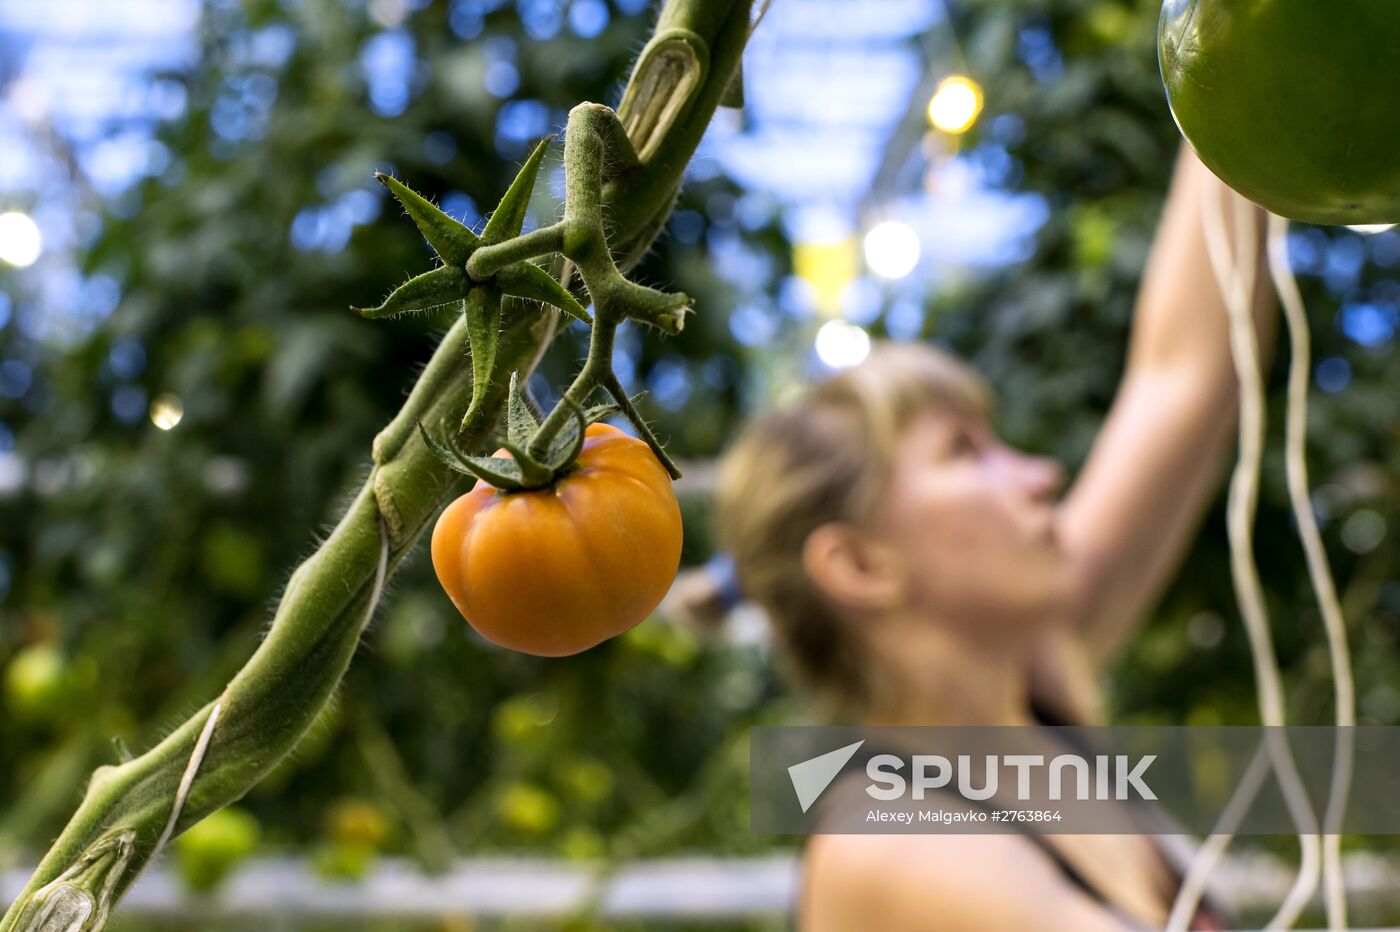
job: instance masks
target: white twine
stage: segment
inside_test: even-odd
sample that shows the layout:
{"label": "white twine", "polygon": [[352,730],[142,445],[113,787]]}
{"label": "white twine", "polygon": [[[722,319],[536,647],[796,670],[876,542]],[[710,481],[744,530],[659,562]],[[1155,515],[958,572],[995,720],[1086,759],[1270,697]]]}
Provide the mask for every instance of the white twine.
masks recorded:
{"label": "white twine", "polygon": [[376,576],[365,615],[360,627],[361,633],[368,627],[382,595],[387,574],[387,561],[389,549],[389,543],[387,525],[381,515],[378,519],[378,527],[380,542],[380,551],[376,571]]}
{"label": "white twine", "polygon": [[[1201,188],[1203,233],[1210,261],[1227,310],[1231,351],[1240,388],[1239,454],[1230,482],[1227,519],[1234,586],[1253,657],[1261,720],[1266,729],[1265,745],[1297,832],[1300,848],[1300,870],[1285,900],[1265,928],[1276,929],[1293,926],[1317,887],[1320,861],[1316,822],[1284,734],[1278,727],[1286,723],[1284,695],[1253,550],[1253,533],[1265,428],[1264,389],[1252,316],[1257,251],[1252,204],[1235,199],[1237,257],[1230,256],[1222,201],[1223,187],[1208,180]],[[1205,881],[1228,846],[1239,823],[1253,800],[1268,768],[1255,775],[1254,763],[1231,799],[1215,831],[1194,859],[1171,910],[1167,930],[1186,930],[1204,892]]]}
{"label": "white twine", "polygon": [[149,860],[153,860],[159,855],[174,833],[176,825],[186,803],[194,780],[206,755],[211,738],[221,712],[222,703],[218,702],[214,705],[197,741],[189,761],[180,781],[170,815],[163,831],[151,853]]}
{"label": "white twine", "polygon": [[1183,932],[1188,929],[1203,896],[1211,873],[1223,855],[1269,772],[1269,757],[1262,747],[1257,750],[1239,784],[1233,792],[1210,835],[1194,856],[1183,879],[1166,926],[1168,932]]}
{"label": "white twine", "polygon": [[1303,301],[1288,261],[1287,219],[1273,214],[1269,216],[1269,270],[1284,311],[1292,351],[1288,376],[1285,448],[1287,481],[1290,503],[1306,558],[1308,572],[1322,618],[1334,682],[1335,721],[1338,727],[1328,804],[1324,818],[1323,853],[1324,892],[1328,923],[1330,929],[1347,928],[1347,908],[1340,850],[1340,831],[1350,789],[1354,754],[1355,691],[1344,618],[1310,498],[1305,452],[1310,368],[1310,338]]}

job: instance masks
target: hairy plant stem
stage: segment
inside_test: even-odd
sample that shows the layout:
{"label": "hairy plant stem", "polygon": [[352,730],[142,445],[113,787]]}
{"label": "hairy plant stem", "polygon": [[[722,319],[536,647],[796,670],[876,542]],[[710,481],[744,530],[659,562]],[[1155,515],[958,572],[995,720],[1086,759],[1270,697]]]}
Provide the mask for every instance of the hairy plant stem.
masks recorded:
{"label": "hairy plant stem", "polygon": [[581,407],[600,386],[610,393],[674,479],[680,477],[679,471],[626,394],[612,368],[616,329],[630,317],[672,333],[679,332],[688,303],[682,296],[669,295],[629,282],[618,269],[603,230],[603,180],[610,167],[639,164],[619,116],[604,106],[584,103],[571,110],[565,141],[566,187],[565,219],[551,228],[550,242],[559,242],[559,251],[578,269],[594,305],[594,318],[587,360],[573,383],[533,436],[527,450],[534,456],[542,455],[575,410]]}
{"label": "hairy plant stem", "polygon": [[[216,810],[242,797],[295,747],[335,690],[348,666],[385,580],[402,562],[457,484],[458,477],[434,456],[417,432],[417,424],[456,431],[471,401],[472,372],[464,317],[444,337],[396,418],[374,439],[370,475],[330,535],[291,575],[266,638],[220,695],[142,756],[95,772],[76,812],[0,922],[0,932],[95,932],[155,853],[168,823],[175,836]],[[625,125],[649,125],[655,139],[646,158],[634,166],[620,159],[621,173],[603,183],[604,151],[616,128],[592,125],[597,162],[590,184],[598,232],[606,215],[612,240],[589,236],[570,244],[568,216],[561,249],[578,265],[598,309],[593,338],[610,352],[613,333],[603,307],[646,296],[629,314],[651,314],[665,327],[668,311],[619,274],[644,252],[669,212],[687,163],[735,73],[749,30],[750,0],[668,0],[649,50],[662,43],[699,41],[708,54],[658,72],[644,50],[619,113]],[[532,303],[510,299],[504,308],[493,377],[475,414],[458,436],[464,447],[485,448],[503,412],[512,371],[529,371],[554,333],[554,317]],[[517,257],[553,241],[536,230],[504,254]],[[593,353],[570,391],[600,377]],[[628,406],[613,377],[602,385]],[[216,706],[220,711],[215,727],[205,729]],[[574,201],[575,178],[570,174],[569,200]]]}
{"label": "hairy plant stem", "polygon": [[541,228],[499,244],[477,248],[465,266],[469,277],[475,282],[485,282],[502,269],[516,262],[532,259],[561,251],[563,247],[565,226],[562,222]]}
{"label": "hairy plant stem", "polygon": [[[625,393],[611,366],[617,328],[629,317],[671,333],[679,332],[689,304],[683,295],[667,294],[628,281],[619,269],[604,232],[604,181],[611,173],[636,171],[642,167],[619,115],[605,106],[584,102],[570,112],[565,138],[566,194],[564,220],[499,244],[479,247],[465,264],[469,278],[482,283],[512,264],[559,252],[578,269],[595,307],[588,358],[576,378],[527,444],[527,459],[540,460],[573,414],[600,387],[608,391],[674,479],[681,477],[678,469]],[[524,461],[521,472],[536,467]],[[545,482],[554,476],[546,470]]]}

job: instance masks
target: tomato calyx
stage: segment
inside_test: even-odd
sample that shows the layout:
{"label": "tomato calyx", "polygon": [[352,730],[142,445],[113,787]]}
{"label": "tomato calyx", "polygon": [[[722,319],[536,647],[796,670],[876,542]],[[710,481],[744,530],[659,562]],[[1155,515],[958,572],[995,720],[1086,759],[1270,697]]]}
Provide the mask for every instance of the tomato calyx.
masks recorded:
{"label": "tomato calyx", "polygon": [[[405,314],[430,312],[444,307],[459,306],[478,290],[495,292],[498,299],[504,294],[549,304],[578,320],[592,322],[587,311],[572,294],[527,255],[516,258],[514,252],[529,253],[532,237],[521,235],[530,196],[551,137],[547,137],[538,144],[517,175],[479,236],[473,231],[403,183],[379,171],[374,176],[396,197],[443,264],[435,269],[412,278],[392,292],[377,308],[353,308],[362,316],[372,319],[391,318]],[[500,245],[519,239],[524,240],[523,249],[514,250],[485,274],[468,265],[480,248]]]}
{"label": "tomato calyx", "polygon": [[[504,297],[510,296],[551,305],[571,317],[592,324],[589,314],[573,295],[544,269],[532,261],[531,237],[521,235],[529,199],[550,140],[548,136],[536,146],[498,205],[480,236],[406,185],[382,172],[374,176],[396,197],[443,264],[438,268],[410,279],[390,293],[377,308],[354,308],[363,318],[378,319],[455,308],[465,313],[472,350],[473,382],[472,403],[463,417],[464,425],[477,415],[493,374]],[[484,247],[510,245],[523,240],[520,259],[511,254],[485,272],[469,268],[473,256]]]}
{"label": "tomato calyx", "polygon": [[540,437],[541,425],[530,404],[521,392],[518,372],[511,375],[506,436],[499,439],[499,444],[510,456],[475,456],[463,450],[452,433],[436,439],[420,422],[419,429],[425,443],[439,460],[454,470],[481,480],[504,492],[536,491],[551,487],[573,471],[582,448],[588,426],[619,411],[615,404],[596,405],[586,410],[566,396],[560,401],[571,416],[571,420],[556,436],[546,439],[545,452],[541,455],[533,452]]}
{"label": "tomato calyx", "polygon": [[[471,395],[456,432],[435,440],[419,425],[426,444],[449,467],[477,477],[505,491],[543,488],[556,482],[576,458],[588,425],[608,414],[583,412],[583,405],[600,389],[615,402],[607,411],[625,416],[673,479],[681,478],[679,469],[623,387],[612,365],[617,328],[628,318],[672,334],[680,333],[693,304],[686,294],[653,289],[626,279],[608,241],[602,208],[604,186],[617,177],[640,168],[643,162],[618,114],[602,104],[584,103],[571,110],[564,140],[566,195],[563,220],[523,233],[528,204],[549,140],[544,138],[531,153],[479,236],[405,185],[383,174],[375,176],[396,196],[442,262],[440,267],[409,280],[390,294],[379,307],[360,311],[364,317],[378,318],[460,307],[471,360]],[[591,325],[588,357],[559,402],[541,421],[533,417],[510,430],[501,457],[476,457],[459,448],[454,439],[480,417],[489,394],[499,389],[503,372],[497,372],[497,344],[508,314],[523,313],[507,296],[548,304]],[[548,259],[576,271],[593,307],[591,316],[564,284],[536,263]],[[519,392],[513,385],[510,396],[513,409]],[[389,441],[402,442],[411,427]],[[455,392],[448,400],[456,412]]]}

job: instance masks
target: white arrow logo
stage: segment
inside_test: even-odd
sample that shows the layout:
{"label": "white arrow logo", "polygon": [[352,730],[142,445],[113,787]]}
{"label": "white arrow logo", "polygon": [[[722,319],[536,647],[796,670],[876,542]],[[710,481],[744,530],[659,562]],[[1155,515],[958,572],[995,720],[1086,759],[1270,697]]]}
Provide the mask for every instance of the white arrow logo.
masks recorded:
{"label": "white arrow logo", "polygon": [[862,740],[791,766],[788,771],[802,811],[806,813],[864,743]]}

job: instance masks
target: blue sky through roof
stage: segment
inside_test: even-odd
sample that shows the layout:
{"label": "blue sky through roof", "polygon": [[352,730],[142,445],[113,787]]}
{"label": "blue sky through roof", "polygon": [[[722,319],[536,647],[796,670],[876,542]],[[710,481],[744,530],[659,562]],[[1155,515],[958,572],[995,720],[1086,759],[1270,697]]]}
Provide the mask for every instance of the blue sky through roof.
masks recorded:
{"label": "blue sky through roof", "polygon": [[[944,160],[934,171],[934,193],[902,192],[875,203],[878,218],[867,217],[872,186],[886,147],[932,64],[920,36],[946,28],[940,0],[877,0],[856,5],[832,0],[785,0],[773,4],[746,58],[746,115],[717,123],[700,158],[709,160],[779,208],[794,239],[819,237],[834,229],[857,235],[861,225],[895,216],[910,224],[924,241],[922,273],[908,284],[923,288],[946,267],[994,265],[1022,258],[1045,210],[1038,198],[998,194],[961,158]],[[61,253],[77,244],[92,221],[81,189],[109,198],[165,166],[171,156],[151,136],[156,122],[182,113],[186,100],[179,84],[151,79],[152,70],[188,66],[196,53],[194,33],[200,10],[199,0],[71,0],[60,5],[0,0],[0,151],[0,196],[8,205],[32,210],[48,251]],[[376,110],[389,116],[406,106],[414,48],[407,34],[391,27],[367,44],[361,59]],[[607,6],[580,2],[555,17],[550,11],[561,3],[524,3],[534,29],[596,30]],[[248,87],[218,125],[236,137],[257,131],[258,88]],[[513,101],[502,108],[503,140],[540,132],[529,101]],[[260,60],[285,56],[290,37],[265,30],[249,35],[247,55]],[[82,289],[57,262],[43,264],[45,303]],[[82,178],[40,140],[49,127],[71,148]],[[401,22],[415,4],[382,0],[371,13]],[[309,235],[319,218],[301,218],[305,248],[324,248],[334,237]],[[36,336],[58,338],[83,330],[80,317]]]}

